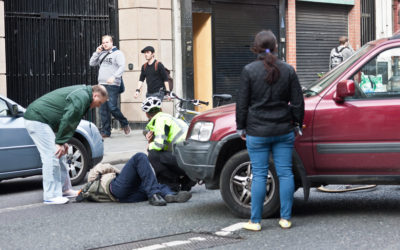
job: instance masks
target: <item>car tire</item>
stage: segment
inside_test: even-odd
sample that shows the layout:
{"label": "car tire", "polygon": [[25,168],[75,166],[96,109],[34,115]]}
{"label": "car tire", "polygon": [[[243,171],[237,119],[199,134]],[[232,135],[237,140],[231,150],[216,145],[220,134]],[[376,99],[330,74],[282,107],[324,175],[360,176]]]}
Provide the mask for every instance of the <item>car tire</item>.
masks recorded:
{"label": "car tire", "polygon": [[[233,214],[242,218],[250,218],[251,212],[251,181],[252,177],[250,169],[251,169],[249,156],[247,150],[243,150],[233,155],[228,161],[227,161],[222,170],[220,177],[220,189],[221,195],[226,204]],[[279,184],[274,165],[272,160],[270,160],[269,170],[267,184],[268,190],[266,195],[266,199],[264,203],[262,217],[265,218],[276,216],[280,208],[279,189]]]}
{"label": "car tire", "polygon": [[72,185],[76,185],[81,183],[85,177],[89,168],[89,157],[86,149],[82,142],[76,138],[72,137],[67,144],[69,145],[68,154],[66,154],[66,164],[71,180]]}

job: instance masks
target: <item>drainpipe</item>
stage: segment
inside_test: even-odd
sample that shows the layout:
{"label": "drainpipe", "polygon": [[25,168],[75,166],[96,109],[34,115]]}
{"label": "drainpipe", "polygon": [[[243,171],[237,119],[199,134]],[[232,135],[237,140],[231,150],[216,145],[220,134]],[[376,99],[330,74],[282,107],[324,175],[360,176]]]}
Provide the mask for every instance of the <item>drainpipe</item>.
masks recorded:
{"label": "drainpipe", "polygon": [[174,92],[179,96],[183,96],[182,85],[182,45],[181,22],[181,6],[179,0],[172,0],[173,18],[173,55],[174,81]]}

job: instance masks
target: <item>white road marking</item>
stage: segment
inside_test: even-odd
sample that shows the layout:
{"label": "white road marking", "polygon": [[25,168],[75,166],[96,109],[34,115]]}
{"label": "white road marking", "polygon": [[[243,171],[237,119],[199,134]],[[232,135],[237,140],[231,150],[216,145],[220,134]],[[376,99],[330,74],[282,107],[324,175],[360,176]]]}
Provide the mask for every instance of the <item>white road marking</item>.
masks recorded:
{"label": "white road marking", "polygon": [[204,241],[207,239],[200,237],[194,237],[192,238],[187,239],[189,240],[173,241],[167,242],[159,244],[152,245],[140,248],[132,249],[135,250],[153,250],[176,246],[181,245],[189,244],[193,242],[194,241]]}
{"label": "white road marking", "polygon": [[237,223],[230,226],[224,228],[219,231],[218,231],[214,234],[221,236],[226,236],[232,234],[232,232],[236,231],[243,228],[244,222],[240,222],[242,223]]}
{"label": "white road marking", "polygon": [[25,209],[38,207],[46,205],[43,203],[34,203],[36,204],[31,204],[19,206],[14,207],[4,208],[0,209],[0,214],[3,213],[14,211],[24,210]]}

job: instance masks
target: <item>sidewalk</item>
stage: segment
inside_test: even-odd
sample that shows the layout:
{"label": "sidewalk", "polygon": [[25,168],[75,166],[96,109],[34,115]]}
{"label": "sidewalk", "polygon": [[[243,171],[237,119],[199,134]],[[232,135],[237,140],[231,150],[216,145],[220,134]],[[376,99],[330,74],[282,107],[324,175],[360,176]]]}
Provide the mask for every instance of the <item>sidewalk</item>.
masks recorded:
{"label": "sidewalk", "polygon": [[142,152],[146,153],[147,142],[143,134],[142,135],[142,130],[132,130],[130,135],[128,136],[125,135],[122,130],[117,130],[113,129],[110,138],[104,138],[104,152],[103,163],[109,163],[114,165],[117,164],[126,163],[134,154],[138,152]]}

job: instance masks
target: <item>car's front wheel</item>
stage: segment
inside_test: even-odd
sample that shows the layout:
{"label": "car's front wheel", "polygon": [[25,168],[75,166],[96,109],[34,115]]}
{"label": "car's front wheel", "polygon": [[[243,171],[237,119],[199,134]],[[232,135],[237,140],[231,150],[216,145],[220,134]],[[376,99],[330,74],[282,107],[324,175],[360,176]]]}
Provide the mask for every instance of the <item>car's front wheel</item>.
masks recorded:
{"label": "car's front wheel", "polygon": [[[230,210],[236,215],[243,218],[250,218],[251,210],[251,187],[252,179],[251,164],[247,150],[242,150],[231,157],[224,166],[220,178],[220,191],[223,199]],[[274,216],[280,208],[279,189],[279,183],[272,159],[270,161],[266,186],[266,195],[263,207],[263,218]]]}
{"label": "car's front wheel", "polygon": [[87,172],[89,168],[89,157],[86,149],[82,142],[73,137],[69,140],[68,145],[69,145],[68,152],[66,155],[66,163],[69,175],[70,175],[72,185],[76,185],[82,182],[85,177]]}

